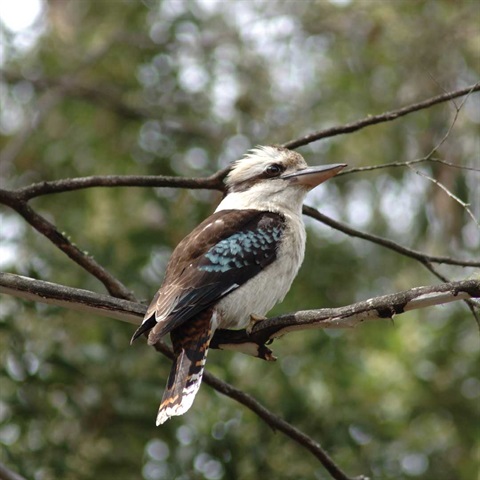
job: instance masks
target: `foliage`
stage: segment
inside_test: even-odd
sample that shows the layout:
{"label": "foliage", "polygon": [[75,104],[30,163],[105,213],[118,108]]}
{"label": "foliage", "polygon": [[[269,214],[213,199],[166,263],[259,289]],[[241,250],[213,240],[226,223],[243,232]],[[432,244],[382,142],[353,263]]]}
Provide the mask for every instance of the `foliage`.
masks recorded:
{"label": "foliage", "polygon": [[[10,188],[45,180],[104,174],[130,174],[204,176],[215,172],[256,144],[282,143],[320,129],[385,111],[475,82],[479,64],[479,8],[474,1],[431,0],[394,2],[307,1],[133,1],[49,0],[30,30],[15,33],[2,24],[3,70],[0,153],[1,182]],[[203,386],[190,412],[156,429],[155,414],[169,369],[168,361],[141,343],[128,347],[132,327],[116,322],[2,296],[0,306],[0,457],[27,478],[111,479],[116,478],[175,479],[329,478],[314,458],[272,431],[248,410]],[[251,395],[320,442],[346,471],[384,479],[471,479],[478,470],[480,397],[478,329],[464,304],[403,315],[391,325],[373,323],[354,330],[291,334],[272,345],[279,360],[275,365],[229,352],[210,352],[208,369]],[[209,191],[135,188],[98,188],[37,198],[32,204],[146,302],[160,284],[169,254],[179,240],[212,211],[220,195]],[[462,258],[478,258],[479,232],[465,210],[436,185],[406,166],[342,176],[321,187],[306,203],[361,230],[381,235],[419,251]],[[363,240],[350,238],[310,219],[307,261],[286,300],[271,314],[323,306],[339,306],[373,296],[438,281],[422,264]],[[352,134],[312,143],[300,150],[310,164],[347,162],[351,168],[420,159],[439,146],[434,156],[459,166],[479,167],[478,95],[470,96],[451,129],[456,109],[445,104]],[[1,208],[1,270],[98,291],[103,287],[7,209]],[[435,178],[479,213],[478,173],[427,161],[411,167]],[[453,279],[468,277],[474,269],[439,266],[441,274]]]}

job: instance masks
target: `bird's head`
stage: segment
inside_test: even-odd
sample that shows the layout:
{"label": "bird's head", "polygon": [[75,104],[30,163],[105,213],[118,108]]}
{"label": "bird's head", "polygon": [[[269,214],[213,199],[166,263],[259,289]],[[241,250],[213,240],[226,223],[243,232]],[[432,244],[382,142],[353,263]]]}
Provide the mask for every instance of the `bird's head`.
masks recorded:
{"label": "bird's head", "polygon": [[299,210],[308,191],[335,175],[347,165],[337,164],[314,167],[309,167],[302,156],[298,153],[279,146],[263,146],[252,149],[241,159],[233,163],[225,181],[226,187],[226,196],[217,209],[243,209],[248,208],[272,210],[284,209]]}

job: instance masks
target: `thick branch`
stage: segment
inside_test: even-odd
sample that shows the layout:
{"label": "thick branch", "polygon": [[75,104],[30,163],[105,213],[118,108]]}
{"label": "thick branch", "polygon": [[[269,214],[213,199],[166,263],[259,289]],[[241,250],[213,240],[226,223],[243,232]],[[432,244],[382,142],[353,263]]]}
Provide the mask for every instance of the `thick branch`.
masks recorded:
{"label": "thick branch", "polygon": [[417,103],[409,105],[393,111],[366,117],[357,121],[343,125],[333,127],[309,134],[301,138],[284,143],[283,146],[290,149],[294,149],[325,138],[357,131],[371,125],[392,121],[398,118],[417,111],[428,108],[434,105],[441,103],[475,92],[480,91],[480,82],[468,87],[445,93]]}
{"label": "thick branch", "polygon": [[[228,346],[229,336],[233,337],[236,343],[252,341],[260,345],[267,343],[290,332],[310,329],[329,328],[351,328],[366,320],[381,319],[390,319],[397,315],[408,311],[467,299],[480,298],[480,279],[473,279],[430,286],[417,287],[409,290],[373,298],[343,307],[301,311],[265,320],[256,324],[249,335],[244,331],[236,332],[232,335],[227,331],[217,331],[217,348],[224,348],[221,342],[225,340]],[[225,339],[221,338],[225,334]]]}
{"label": "thick branch", "polygon": [[[309,329],[338,328],[351,328],[366,320],[377,319],[388,319],[407,311],[462,300],[480,297],[480,279],[472,279],[431,286],[418,287],[405,291],[373,298],[343,307],[300,311],[273,318],[257,323],[248,335],[245,330],[217,330],[211,344],[212,348],[226,349],[238,351],[268,360],[272,359],[270,350],[264,345],[274,339],[291,332]],[[33,301],[47,303],[121,320],[138,325],[143,317],[146,307],[141,304],[91,292],[7,273],[0,273],[0,292]]]}
{"label": "thick branch", "polygon": [[127,322],[136,325],[140,324],[146,310],[145,306],[139,303],[89,291],[48,282],[8,273],[0,272],[0,292],[30,301],[50,304],[86,313],[90,315],[100,315]]}

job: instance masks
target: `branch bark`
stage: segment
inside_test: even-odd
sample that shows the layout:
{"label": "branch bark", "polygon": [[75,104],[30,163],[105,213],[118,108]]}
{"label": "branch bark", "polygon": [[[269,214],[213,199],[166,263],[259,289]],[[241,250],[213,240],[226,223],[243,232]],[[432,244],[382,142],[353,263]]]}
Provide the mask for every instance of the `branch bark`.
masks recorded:
{"label": "branch bark", "polygon": [[0,480],[26,480],[26,479],[18,474],[11,470],[2,463],[0,463]]}
{"label": "branch bark", "polygon": [[[237,351],[267,360],[272,360],[271,351],[264,345],[288,333],[310,329],[339,328],[351,328],[367,320],[380,319],[389,319],[407,311],[469,299],[480,298],[480,279],[470,279],[454,282],[450,282],[432,286],[423,286],[404,291],[377,297],[338,308],[327,308],[295,312],[258,322],[249,334],[244,330],[217,330],[211,342],[211,348]],[[136,325],[140,324],[146,309],[146,305],[84,290],[78,289],[8,273],[0,272],[0,292],[28,300],[55,305],[92,314],[109,317]]]}
{"label": "branch bark", "polygon": [[294,149],[325,138],[347,133],[351,133],[372,125],[392,121],[398,118],[417,111],[428,108],[434,105],[448,101],[475,92],[480,91],[480,82],[465,88],[445,93],[420,102],[403,107],[399,109],[377,115],[371,116],[343,125],[329,128],[312,133],[298,139],[292,140],[283,144],[283,146],[290,149]]}
{"label": "branch bark", "polygon": [[0,189],[0,202],[10,207],[23,217],[32,227],[47,238],[71,259],[103,283],[111,295],[124,299],[134,300],[133,294],[118,280],[90,256],[77,247],[74,243],[69,240],[66,235],[58,230],[55,225],[39,214],[33,209],[29,205],[17,192]]}
{"label": "branch bark", "polygon": [[438,256],[434,256],[405,247],[391,240],[355,229],[346,224],[333,219],[317,210],[312,207],[304,205],[303,210],[304,214],[350,236],[360,238],[385,247],[391,250],[416,260],[424,264],[431,262],[432,263],[450,264],[451,265],[480,267],[480,261],[455,259],[450,257]]}

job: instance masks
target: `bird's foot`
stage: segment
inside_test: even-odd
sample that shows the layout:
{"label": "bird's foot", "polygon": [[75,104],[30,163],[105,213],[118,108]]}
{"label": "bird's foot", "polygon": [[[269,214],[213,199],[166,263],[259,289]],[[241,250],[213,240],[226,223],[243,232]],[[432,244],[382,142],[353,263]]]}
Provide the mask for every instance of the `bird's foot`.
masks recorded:
{"label": "bird's foot", "polygon": [[251,315],[250,313],[250,319],[249,323],[246,328],[246,332],[249,336],[251,334],[254,327],[257,323],[267,319],[268,318],[263,316],[257,315],[252,313]]}

